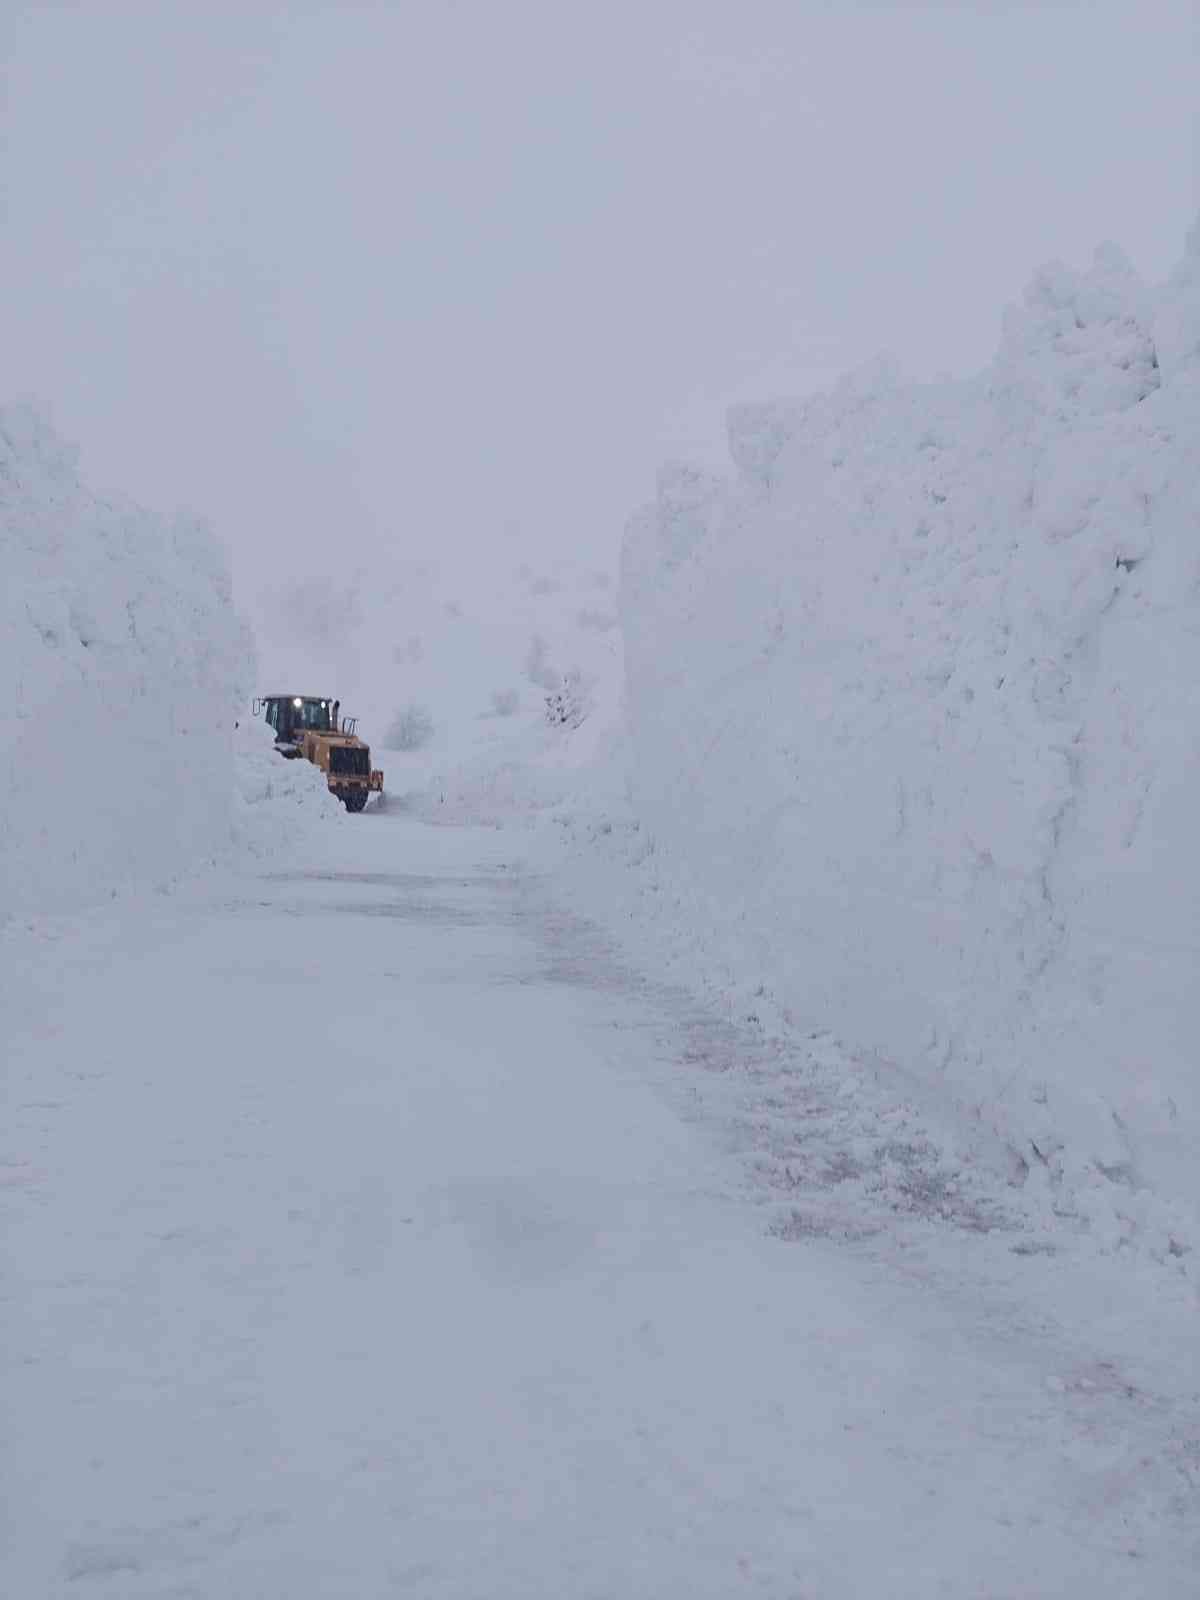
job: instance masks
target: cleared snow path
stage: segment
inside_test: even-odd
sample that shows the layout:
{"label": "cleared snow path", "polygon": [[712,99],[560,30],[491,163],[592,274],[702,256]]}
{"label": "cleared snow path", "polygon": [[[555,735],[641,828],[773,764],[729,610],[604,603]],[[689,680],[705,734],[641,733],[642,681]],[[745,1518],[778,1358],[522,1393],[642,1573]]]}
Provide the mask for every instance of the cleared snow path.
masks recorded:
{"label": "cleared snow path", "polygon": [[1020,1240],[943,1224],[944,1247],[909,1234],[773,1237],[710,1110],[685,1115],[690,1080],[738,1042],[667,991],[639,982],[505,857],[505,833],[433,827],[368,812],[359,829],[338,828],[293,870],[4,935],[3,994],[8,1052],[0,1174],[5,1259],[4,1593],[18,1598],[306,1600],[310,1597],[779,1597],[1187,1597],[1199,1594],[1197,1395],[1187,1307],[1165,1295],[1158,1318],[1146,1316],[1137,1280],[1020,1251]]}

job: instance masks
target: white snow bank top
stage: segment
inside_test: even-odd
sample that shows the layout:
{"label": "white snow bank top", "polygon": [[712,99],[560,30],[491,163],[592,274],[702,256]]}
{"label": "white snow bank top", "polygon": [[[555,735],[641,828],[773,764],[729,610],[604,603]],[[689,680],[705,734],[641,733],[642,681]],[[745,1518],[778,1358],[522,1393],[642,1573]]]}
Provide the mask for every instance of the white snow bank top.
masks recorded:
{"label": "white snow bank top", "polygon": [[771,988],[792,1018],[879,1052],[1001,1134],[1032,1172],[1048,1173],[1120,1234],[1153,1195],[1161,1251],[1175,1258],[1200,1198],[1200,545],[1200,228],[1167,285],[1148,290],[1114,246],[1101,248],[1088,272],[1044,267],[1007,318],[995,363],[975,380],[915,386],[881,365],[811,399],[735,409],[728,420],[733,481],[672,467],[626,536],[622,597],[635,799],[674,878],[702,905],[715,956]]}
{"label": "white snow bank top", "polygon": [[26,407],[0,409],[0,545],[4,574],[0,635],[0,669],[6,689],[0,708],[0,918],[78,906],[130,886],[160,883],[229,846],[233,786],[231,736],[248,683],[249,641],[233,610],[229,575],[221,548],[203,525],[186,519],[165,520],[128,502],[98,498],[79,481],[75,453]]}

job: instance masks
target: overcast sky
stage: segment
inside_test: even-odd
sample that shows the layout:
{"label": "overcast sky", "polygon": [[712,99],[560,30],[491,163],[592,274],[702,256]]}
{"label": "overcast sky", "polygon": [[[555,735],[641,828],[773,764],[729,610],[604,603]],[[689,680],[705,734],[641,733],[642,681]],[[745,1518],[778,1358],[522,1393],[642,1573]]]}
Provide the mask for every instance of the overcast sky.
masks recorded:
{"label": "overcast sky", "polygon": [[370,565],[380,547],[457,559],[502,542],[543,562],[560,553],[610,565],[627,511],[650,494],[659,458],[683,450],[717,456],[729,400],[805,390],[886,348],[916,375],[974,370],[992,354],[1001,312],[1044,258],[1086,262],[1098,241],[1115,238],[1150,278],[1168,272],[1200,203],[1197,186],[1198,7],[1180,0],[1115,3],[812,4],[797,0],[432,0],[353,6],[238,0],[85,0],[74,6],[0,0],[0,46],[6,67],[4,233],[0,271],[5,397],[34,394],[82,449],[89,478],[167,510],[183,505],[209,515],[233,548],[245,600],[274,572],[316,573]]}

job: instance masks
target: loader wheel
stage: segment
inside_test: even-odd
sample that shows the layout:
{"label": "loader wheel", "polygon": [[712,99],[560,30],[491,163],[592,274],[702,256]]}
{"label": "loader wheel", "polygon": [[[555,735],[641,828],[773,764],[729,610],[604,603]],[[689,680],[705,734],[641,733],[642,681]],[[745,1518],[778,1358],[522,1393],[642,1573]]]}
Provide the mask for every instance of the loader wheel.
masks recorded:
{"label": "loader wheel", "polygon": [[360,812],[364,809],[367,798],[366,790],[348,790],[340,796],[348,812],[355,813]]}

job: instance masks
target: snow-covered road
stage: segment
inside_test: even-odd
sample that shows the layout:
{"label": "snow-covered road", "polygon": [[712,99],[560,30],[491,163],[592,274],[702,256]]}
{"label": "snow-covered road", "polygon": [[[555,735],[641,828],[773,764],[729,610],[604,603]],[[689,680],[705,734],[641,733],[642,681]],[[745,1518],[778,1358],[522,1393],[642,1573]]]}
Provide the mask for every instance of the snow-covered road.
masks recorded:
{"label": "snow-covered road", "polygon": [[1196,1387],[1170,1336],[1145,1360],[1176,1386],[1152,1390],[1029,1303],[995,1317],[965,1279],[888,1267],[884,1252],[818,1238],[774,1239],[731,1178],[728,1146],[707,1116],[688,1116],[683,1028],[667,994],[588,959],[580,931],[508,857],[509,835],[368,813],[359,829],[337,828],[294,867],[5,935],[3,990],[8,1051],[0,1173],[4,1247],[4,1593],[18,1599],[292,1600],[704,1597],[1110,1597],[1179,1600],[1198,1594]]}

